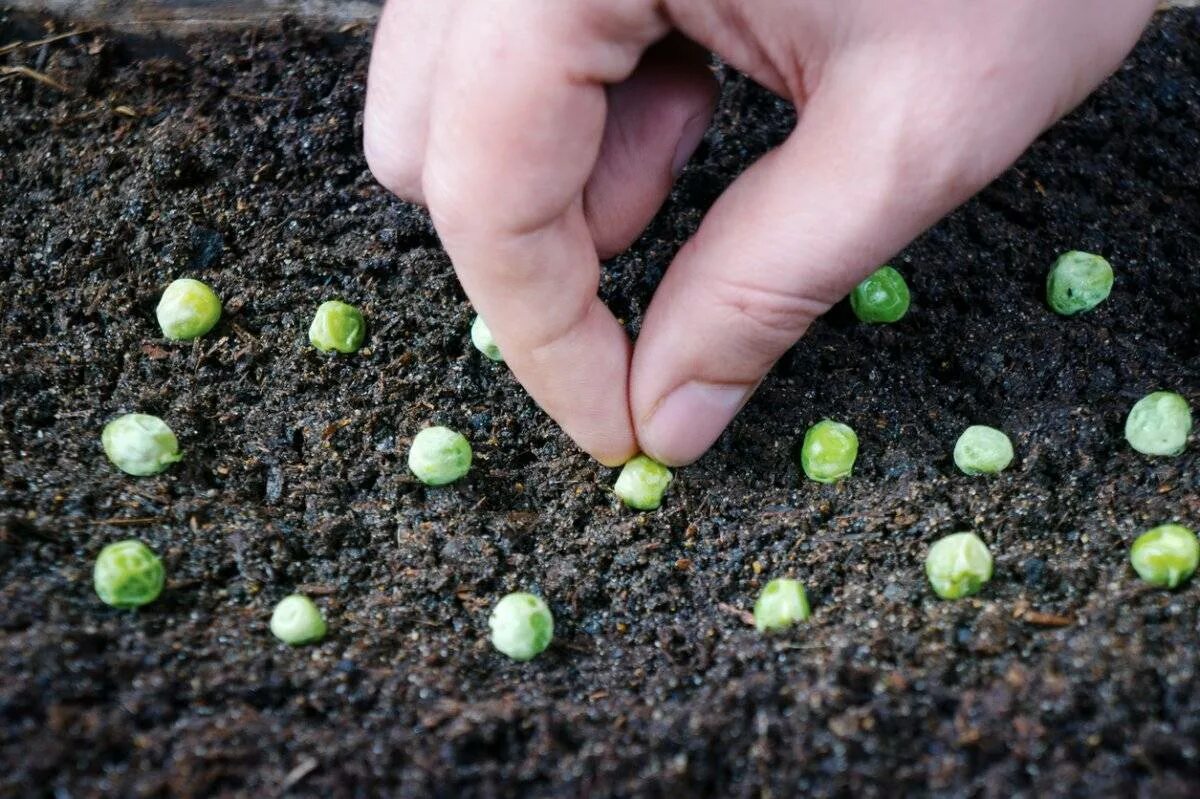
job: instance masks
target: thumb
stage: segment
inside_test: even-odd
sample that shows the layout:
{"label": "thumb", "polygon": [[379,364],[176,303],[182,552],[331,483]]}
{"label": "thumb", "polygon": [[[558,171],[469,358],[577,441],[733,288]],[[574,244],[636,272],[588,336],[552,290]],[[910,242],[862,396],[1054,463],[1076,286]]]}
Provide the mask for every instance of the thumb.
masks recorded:
{"label": "thumb", "polygon": [[694,238],[682,249],[664,277],[642,325],[631,367],[630,403],[640,448],[665,464],[692,462],[711,446],[778,358],[801,337],[811,322],[924,229],[992,178],[1038,132],[1035,123],[1003,143],[991,142],[986,154],[950,142],[911,108],[887,108],[865,101],[861,92],[848,94],[851,104],[830,108],[814,95],[790,139],[743,174],[714,205]]}

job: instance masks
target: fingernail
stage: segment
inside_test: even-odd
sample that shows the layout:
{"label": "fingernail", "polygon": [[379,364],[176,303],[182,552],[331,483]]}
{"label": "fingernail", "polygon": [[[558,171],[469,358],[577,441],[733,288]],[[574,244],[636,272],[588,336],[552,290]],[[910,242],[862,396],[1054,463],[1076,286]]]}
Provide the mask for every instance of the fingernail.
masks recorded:
{"label": "fingernail", "polygon": [[721,385],[696,381],[691,381],[672,391],[640,427],[639,439],[643,449],[653,457],[665,463],[679,465],[696,460],[713,444],[747,399],[752,388],[738,385]]}
{"label": "fingernail", "polygon": [[708,114],[701,114],[690,118],[684,125],[673,158],[671,166],[672,178],[678,178],[702,140],[708,126],[709,118]]}

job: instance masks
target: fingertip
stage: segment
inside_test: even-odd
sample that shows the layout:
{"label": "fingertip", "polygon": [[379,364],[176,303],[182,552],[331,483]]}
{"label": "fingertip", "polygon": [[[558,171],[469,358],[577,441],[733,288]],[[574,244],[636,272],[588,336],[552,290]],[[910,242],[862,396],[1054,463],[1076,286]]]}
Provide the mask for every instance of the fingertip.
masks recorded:
{"label": "fingertip", "polygon": [[626,443],[616,446],[607,447],[588,452],[592,457],[604,466],[610,468],[616,468],[622,466],[640,452],[636,444],[631,437]]}
{"label": "fingertip", "polygon": [[692,380],[672,390],[664,397],[653,403],[649,412],[635,422],[642,451],[661,463],[671,466],[682,466],[697,460],[710,448],[748,399],[754,387],[740,384],[721,384]]}

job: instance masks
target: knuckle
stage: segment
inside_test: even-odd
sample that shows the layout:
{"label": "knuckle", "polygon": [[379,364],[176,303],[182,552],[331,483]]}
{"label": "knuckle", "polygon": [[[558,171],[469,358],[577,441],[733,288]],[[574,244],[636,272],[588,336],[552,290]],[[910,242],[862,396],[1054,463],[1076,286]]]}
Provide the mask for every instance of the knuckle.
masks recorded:
{"label": "knuckle", "polygon": [[805,332],[813,320],[829,309],[829,303],[800,292],[764,284],[760,281],[725,276],[715,283],[712,290],[714,299],[720,312],[727,315],[745,340],[749,350],[769,355],[771,360],[793,343]]}

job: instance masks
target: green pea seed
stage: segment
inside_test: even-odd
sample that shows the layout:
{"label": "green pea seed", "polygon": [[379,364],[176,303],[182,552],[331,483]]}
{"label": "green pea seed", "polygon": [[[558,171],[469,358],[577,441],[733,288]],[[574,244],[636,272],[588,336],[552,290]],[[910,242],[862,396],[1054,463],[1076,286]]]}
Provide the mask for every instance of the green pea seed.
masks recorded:
{"label": "green pea seed", "polygon": [[910,291],[902,275],[891,266],[883,266],[856,286],[850,296],[850,303],[855,314],[862,321],[870,323],[890,323],[898,321],[905,316],[910,306]]}
{"label": "green pea seed", "polygon": [[101,440],[104,451],[111,462],[124,472],[136,476],[148,476],[158,474],[183,457],[179,449],[177,438],[171,430],[160,418],[146,414],[135,413],[124,415],[107,423],[102,431]]}
{"label": "green pea seed", "polygon": [[614,492],[628,507],[645,511],[657,509],[660,505],[664,494],[673,478],[672,472],[666,467],[645,455],[637,455],[625,464],[614,486]]}
{"label": "green pea seed", "polygon": [[1091,310],[1106,299],[1110,294],[1114,280],[1113,271],[1109,262],[1099,255],[1077,251],[1065,252],[1058,258],[1049,272],[1046,289],[1047,302],[1054,311],[1062,315],[1073,315]]}
{"label": "green pea seed", "polygon": [[853,429],[846,425],[829,419],[825,419],[810,427],[805,435],[801,450],[801,465],[808,478],[823,483],[833,483],[850,475],[858,453],[858,439]]}
{"label": "green pea seed", "polygon": [[327,631],[327,625],[319,609],[311,599],[303,595],[294,594],[286,597],[277,604],[272,614],[269,625],[271,631],[277,638],[285,643],[293,646],[317,642],[324,638]]}
{"label": "green pea seed", "polygon": [[517,592],[506,595],[494,607],[488,622],[491,633],[491,642],[497,650],[516,661],[528,661],[544,651],[552,640],[554,627],[553,617],[546,603],[540,598],[529,593]]}
{"label": "green pea seed", "polygon": [[106,545],[98,555],[93,572],[94,589],[101,600],[111,606],[124,609],[139,607],[155,600],[161,593],[165,580],[162,562],[149,547],[140,541],[132,539]]}
{"label": "green pea seed", "polygon": [[960,436],[956,443],[953,454],[954,460],[959,469],[968,475],[993,474],[1000,472],[1010,464],[1014,456],[1013,446],[1007,435],[998,429],[981,425],[975,425],[967,428]]}
{"label": "green pea seed", "polygon": [[463,435],[443,426],[434,426],[422,430],[413,438],[408,457],[408,465],[413,474],[424,483],[431,486],[439,486],[451,483],[466,475],[471,465],[473,456],[470,444]]}
{"label": "green pea seed", "polygon": [[330,300],[323,303],[318,307],[309,329],[309,338],[312,345],[322,352],[335,351],[346,354],[355,353],[361,346],[365,336],[365,321],[363,315],[356,307],[340,301]]}
{"label": "green pea seed", "polygon": [[1151,529],[1137,538],[1131,548],[1130,555],[1131,564],[1140,577],[1146,582],[1156,586],[1173,589],[1185,581],[1195,572],[1200,561],[1200,542],[1194,532],[1178,524],[1166,524]]}
{"label": "green pea seed", "polygon": [[503,362],[504,358],[492,335],[491,331],[480,315],[476,316],[471,327],[470,335],[473,345],[487,358],[496,362]]}
{"label": "green pea seed", "polygon": [[1125,436],[1129,444],[1137,451],[1147,455],[1174,456],[1183,453],[1192,427],[1192,417],[1187,401],[1177,393],[1165,391],[1156,391],[1142,398],[1131,409],[1125,425]]}
{"label": "green pea seed", "polygon": [[993,572],[993,559],[985,544],[978,536],[970,532],[961,532],[941,538],[930,547],[925,563],[926,574],[936,594],[945,599],[957,599],[977,593],[991,577]]}
{"label": "green pea seed", "polygon": [[795,579],[778,578],[768,581],[755,604],[753,613],[756,627],[759,632],[777,631],[785,629],[810,617],[810,608],[804,586]]}
{"label": "green pea seed", "polygon": [[211,330],[219,320],[222,309],[220,300],[210,286],[198,280],[184,278],[173,281],[164,291],[156,308],[156,316],[164,337],[173,340],[190,340],[202,336]]}

